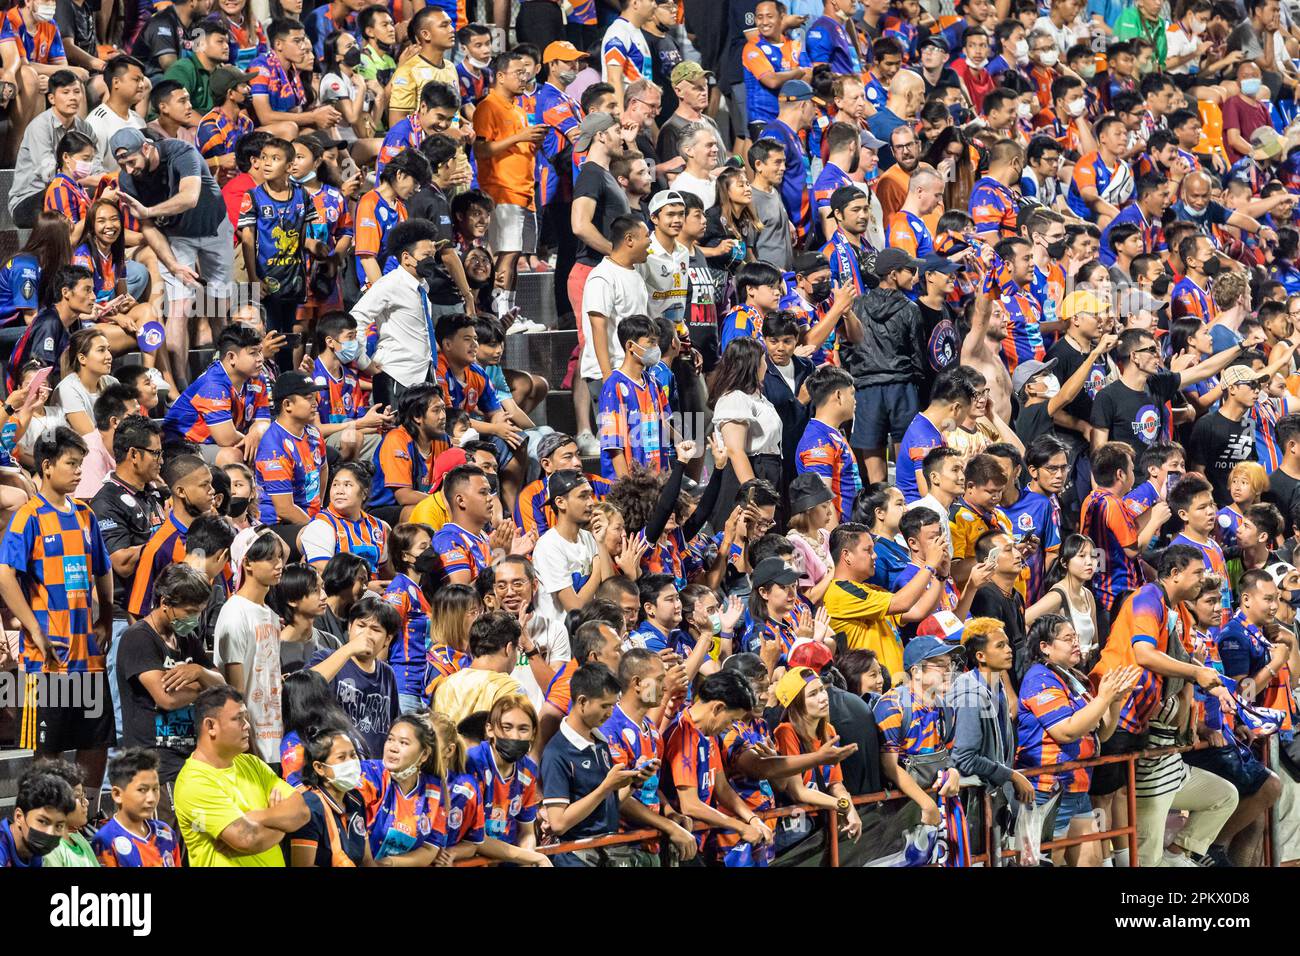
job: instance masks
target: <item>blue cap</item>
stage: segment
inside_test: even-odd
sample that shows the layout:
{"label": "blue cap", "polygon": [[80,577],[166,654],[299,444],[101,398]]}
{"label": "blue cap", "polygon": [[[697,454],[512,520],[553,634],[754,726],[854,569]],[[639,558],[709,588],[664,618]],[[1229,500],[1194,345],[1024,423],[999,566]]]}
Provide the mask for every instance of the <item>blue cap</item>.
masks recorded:
{"label": "blue cap", "polygon": [[810,101],[814,94],[812,88],[805,82],[801,80],[791,80],[784,83],[780,89],[779,98],[781,102],[799,102]]}
{"label": "blue cap", "polygon": [[904,668],[908,670],[924,661],[935,657],[959,653],[961,648],[933,636],[918,636],[908,642],[904,650]]}
{"label": "blue cap", "polygon": [[147,139],[139,130],[132,127],[124,127],[113,134],[110,140],[110,154],[116,159],[124,158],[137,152],[146,144]]}

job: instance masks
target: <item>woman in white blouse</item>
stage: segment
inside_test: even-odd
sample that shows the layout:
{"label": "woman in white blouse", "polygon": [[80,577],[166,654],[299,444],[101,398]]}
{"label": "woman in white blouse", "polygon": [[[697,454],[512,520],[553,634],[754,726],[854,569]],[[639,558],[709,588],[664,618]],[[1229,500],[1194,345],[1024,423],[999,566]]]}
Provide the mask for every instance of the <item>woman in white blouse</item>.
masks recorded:
{"label": "woman in white blouse", "polygon": [[98,395],[111,385],[116,384],[116,379],[110,374],[113,358],[108,339],[100,328],[91,327],[79,330],[72,335],[68,346],[61,359],[61,371],[63,376],[56,389],[59,404],[69,427],[81,436],[94,432],[94,405]]}
{"label": "woman in white blouse", "polygon": [[728,460],[713,517],[713,527],[721,530],[736,503],[736,493],[739,486],[754,478],[767,479],[779,493],[783,493],[781,460],[782,424],[779,413],[763,393],[762,381],[767,371],[764,346],[756,339],[744,338],[731,341],[724,351],[716,370],[710,397],[713,408],[713,426],[727,448]]}

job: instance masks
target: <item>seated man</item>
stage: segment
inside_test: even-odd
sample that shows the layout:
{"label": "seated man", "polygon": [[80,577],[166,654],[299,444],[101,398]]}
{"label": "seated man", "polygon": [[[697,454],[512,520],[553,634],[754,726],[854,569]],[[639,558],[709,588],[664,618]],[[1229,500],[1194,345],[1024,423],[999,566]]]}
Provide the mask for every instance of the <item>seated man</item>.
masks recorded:
{"label": "seated man", "polygon": [[251,85],[252,111],[259,127],[291,142],[304,129],[331,129],[341,121],[342,115],[334,106],[324,105],[305,112],[306,97],[301,76],[298,71],[310,67],[312,60],[311,45],[302,24],[293,19],[279,18],[271,21],[267,29],[267,40],[270,50],[254,59],[248,67],[256,76]]}
{"label": "seated man", "polygon": [[[324,490],[327,485],[327,472],[325,444],[314,425],[317,418],[318,393],[316,384],[302,372],[290,371],[282,374],[274,381],[273,406],[276,416],[259,441],[255,458],[259,492],[259,518],[264,524],[294,526],[295,530],[306,524],[321,510]],[[292,536],[285,534],[286,541],[293,541]]]}
{"label": "seated man", "polygon": [[217,360],[192,383],[168,411],[164,423],[164,443],[184,441],[198,444],[203,459],[221,467],[247,459],[271,421],[270,403],[263,370],[262,335],[246,326],[235,324],[225,328],[217,340]]}
{"label": "seated man", "polygon": [[62,268],[56,273],[52,287],[54,302],[39,311],[16,344],[10,357],[6,379],[7,392],[17,388],[21,378],[21,370],[31,361],[56,369],[52,374],[57,379],[57,368],[67,347],[72,333],[81,327],[91,316],[95,304],[94,277],[90,270],[82,266],[70,265]]}
{"label": "seated man", "polygon": [[83,68],[69,66],[60,34],[47,1],[43,3],[30,2],[11,6],[0,20],[0,105],[14,104],[11,113],[13,124],[9,132],[12,142],[17,142],[28,124],[40,113],[50,79],[60,71],[71,73],[78,83],[78,89],[89,80],[89,72]]}

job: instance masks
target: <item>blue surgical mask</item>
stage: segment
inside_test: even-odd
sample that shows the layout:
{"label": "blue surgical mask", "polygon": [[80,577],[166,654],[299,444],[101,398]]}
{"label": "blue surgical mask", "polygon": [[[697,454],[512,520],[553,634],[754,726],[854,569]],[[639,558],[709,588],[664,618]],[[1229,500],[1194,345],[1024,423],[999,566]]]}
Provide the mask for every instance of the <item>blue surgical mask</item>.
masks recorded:
{"label": "blue surgical mask", "polygon": [[336,353],[338,358],[345,363],[350,363],[354,361],[359,357],[361,348],[361,341],[355,338],[341,344]]}
{"label": "blue surgical mask", "polygon": [[1261,78],[1249,78],[1241,81],[1240,85],[1242,94],[1250,97],[1254,97],[1259,93],[1262,83]]}
{"label": "blue surgical mask", "polygon": [[302,185],[307,183],[314,179],[316,175],[314,171],[310,171],[304,176],[290,176],[290,181],[296,184]]}

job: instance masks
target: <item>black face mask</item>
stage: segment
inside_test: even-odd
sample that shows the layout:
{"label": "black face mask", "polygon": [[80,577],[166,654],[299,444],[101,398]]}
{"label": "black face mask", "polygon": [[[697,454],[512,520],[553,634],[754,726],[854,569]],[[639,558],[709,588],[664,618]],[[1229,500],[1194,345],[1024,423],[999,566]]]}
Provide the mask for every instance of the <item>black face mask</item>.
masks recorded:
{"label": "black face mask", "polygon": [[419,277],[426,280],[432,279],[439,273],[440,265],[436,256],[430,255],[418,261],[416,268],[416,272]]}
{"label": "black face mask", "polygon": [[832,281],[828,278],[812,284],[810,291],[811,298],[814,303],[819,303],[830,297],[832,290]]}
{"label": "black face mask", "polygon": [[243,516],[247,511],[251,502],[251,497],[244,497],[232,496],[228,503],[226,511],[227,515],[232,516]]}
{"label": "black face mask", "polygon": [[362,57],[360,47],[353,47],[346,52],[342,58],[343,64],[350,68],[355,69],[360,65]]}
{"label": "black face mask", "polygon": [[1067,246],[1067,240],[1063,239],[1056,242],[1048,243],[1046,248],[1049,258],[1056,260],[1060,260],[1064,257]]}
{"label": "black face mask", "polygon": [[26,844],[29,851],[36,857],[44,857],[56,849],[60,844],[62,839],[59,835],[35,830],[29,827],[26,830]]}
{"label": "black face mask", "polygon": [[1219,274],[1222,269],[1222,265],[1217,257],[1213,257],[1205,262],[1202,266],[1202,270],[1207,277],[1213,277]]}
{"label": "black face mask", "polygon": [[530,751],[531,741],[524,739],[509,739],[495,738],[493,745],[499,756],[508,763],[516,763]]}

